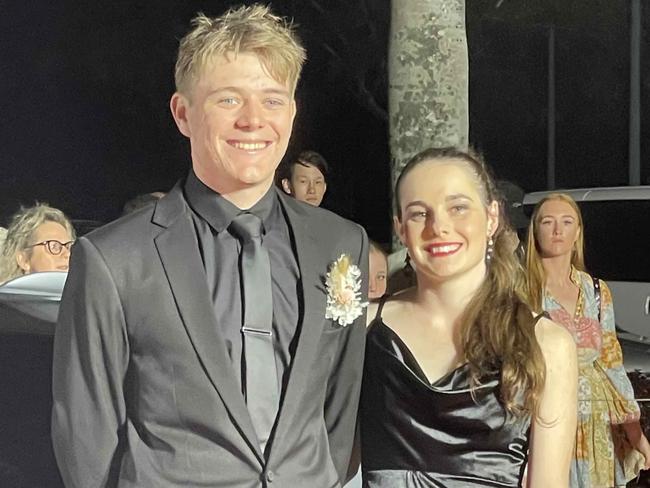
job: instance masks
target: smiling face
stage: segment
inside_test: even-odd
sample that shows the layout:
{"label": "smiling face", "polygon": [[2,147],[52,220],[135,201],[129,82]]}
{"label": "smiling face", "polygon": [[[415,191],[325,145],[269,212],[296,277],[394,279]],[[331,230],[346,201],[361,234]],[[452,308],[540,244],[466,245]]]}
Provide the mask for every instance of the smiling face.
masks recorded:
{"label": "smiling face", "polygon": [[287,193],[293,196],[298,200],[308,203],[314,206],[319,206],[323,199],[327,186],[324,175],[317,167],[310,164],[296,163],[292,168],[290,180],[286,178],[282,181],[283,190]]}
{"label": "smiling face", "polygon": [[395,219],[396,232],[408,250],[419,280],[424,277],[439,282],[460,276],[470,275],[481,280],[485,274],[485,257],[487,242],[498,226],[498,202],[492,202],[486,209],[478,180],[465,161],[448,159],[422,162],[411,170],[401,181],[399,191],[400,198],[401,220]]}
{"label": "smiling face", "polygon": [[544,258],[548,258],[569,255],[575,250],[575,246],[581,231],[578,215],[572,206],[567,202],[557,199],[552,199],[543,203],[539,210],[536,219],[535,237],[540,255]]}
{"label": "smiling face", "polygon": [[31,247],[21,251],[16,256],[16,261],[25,274],[48,271],[68,271],[70,252],[65,246],[60,254],[54,255],[49,252],[46,245],[33,245],[50,240],[57,240],[63,244],[72,241],[72,237],[62,224],[51,221],[46,221],[37,227],[30,240]]}
{"label": "smiling face", "polygon": [[239,53],[236,57],[232,55],[217,57],[206,65],[188,97],[177,92],[173,95],[170,105],[179,130],[190,139],[193,169],[200,180],[219,193],[225,194],[252,188],[265,192],[272,184],[274,172],[286,151],[296,111],[295,102],[289,84],[275,80],[267,72],[257,56],[250,53]]}

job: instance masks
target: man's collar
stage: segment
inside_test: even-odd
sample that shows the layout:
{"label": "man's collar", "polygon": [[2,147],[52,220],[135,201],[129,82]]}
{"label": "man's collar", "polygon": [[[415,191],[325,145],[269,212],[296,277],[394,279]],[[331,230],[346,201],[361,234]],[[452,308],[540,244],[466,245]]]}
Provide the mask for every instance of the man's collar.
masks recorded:
{"label": "man's collar", "polygon": [[184,194],[191,208],[212,227],[218,233],[226,230],[234,218],[242,212],[249,212],[259,217],[263,222],[266,231],[271,218],[278,209],[278,200],[275,190],[272,185],[259,201],[249,209],[240,209],[229,201],[199,180],[194,171],[190,169],[184,188]]}

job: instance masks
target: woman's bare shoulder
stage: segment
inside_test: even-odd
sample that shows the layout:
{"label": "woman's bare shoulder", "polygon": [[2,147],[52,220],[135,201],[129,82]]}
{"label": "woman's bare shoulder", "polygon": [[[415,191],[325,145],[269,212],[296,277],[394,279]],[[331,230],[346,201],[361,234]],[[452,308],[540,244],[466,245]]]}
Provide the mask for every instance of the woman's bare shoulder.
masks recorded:
{"label": "woman's bare shoulder", "polygon": [[[385,319],[387,318],[389,322],[395,317],[401,315],[404,309],[405,305],[411,301],[415,289],[408,289],[389,296],[385,298],[381,313],[381,317]],[[372,302],[368,305],[367,316],[367,324],[369,325],[376,317],[379,306],[379,302]]]}
{"label": "woman's bare shoulder", "polygon": [[370,302],[368,305],[366,313],[366,326],[369,326],[370,324],[375,318],[376,317],[379,304],[379,302]]}
{"label": "woman's bare shoulder", "polygon": [[402,310],[405,305],[412,302],[416,292],[415,288],[410,288],[408,289],[402,290],[388,297],[387,298],[384,304],[383,311],[390,314],[391,313]]}

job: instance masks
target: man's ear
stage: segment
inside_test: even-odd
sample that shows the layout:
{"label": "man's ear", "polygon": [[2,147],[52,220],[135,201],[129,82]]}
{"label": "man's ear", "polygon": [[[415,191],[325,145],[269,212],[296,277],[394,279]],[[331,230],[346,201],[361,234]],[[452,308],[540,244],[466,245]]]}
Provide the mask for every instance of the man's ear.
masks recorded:
{"label": "man's ear", "polygon": [[285,178],[284,177],[281,181],[281,185],[284,192],[289,195],[293,195],[292,189],[291,186],[289,179]]}
{"label": "man's ear", "polygon": [[26,251],[19,251],[18,253],[17,251],[15,258],[18,265],[20,269],[22,269],[25,274],[28,274],[30,272],[31,268],[30,262],[27,255]]}
{"label": "man's ear", "polygon": [[325,181],[323,185],[323,194],[324,196],[327,190],[327,182]]}
{"label": "man's ear", "polygon": [[186,96],[178,92],[175,92],[170,99],[170,107],[172,115],[179,130],[183,135],[189,138],[191,135],[190,125],[188,120],[189,100]]}

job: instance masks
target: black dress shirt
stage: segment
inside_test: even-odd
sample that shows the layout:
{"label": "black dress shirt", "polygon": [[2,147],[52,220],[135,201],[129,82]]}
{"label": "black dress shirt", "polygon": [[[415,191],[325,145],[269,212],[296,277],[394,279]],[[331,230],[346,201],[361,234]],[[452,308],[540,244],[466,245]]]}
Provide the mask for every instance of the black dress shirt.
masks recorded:
{"label": "black dress shirt", "polygon": [[244,393],[246,388],[243,370],[242,344],[243,306],[239,265],[240,245],[239,240],[227,230],[235,216],[245,210],[258,216],[263,222],[263,245],[269,254],[272,284],[273,316],[273,334],[279,392],[284,393],[298,335],[297,331],[299,319],[299,284],[300,274],[292,243],[291,233],[274,187],[270,188],[264,196],[250,209],[240,209],[201,182],[191,170],[184,186],[184,193],[192,211],[192,217],[206,274],[208,288],[212,298],[217,321],[226,344],[236,377]]}

